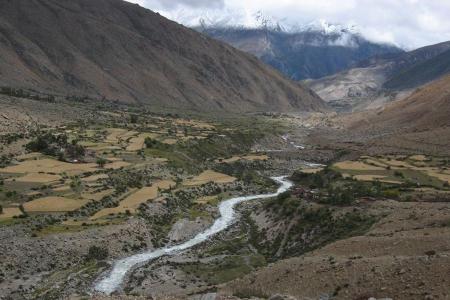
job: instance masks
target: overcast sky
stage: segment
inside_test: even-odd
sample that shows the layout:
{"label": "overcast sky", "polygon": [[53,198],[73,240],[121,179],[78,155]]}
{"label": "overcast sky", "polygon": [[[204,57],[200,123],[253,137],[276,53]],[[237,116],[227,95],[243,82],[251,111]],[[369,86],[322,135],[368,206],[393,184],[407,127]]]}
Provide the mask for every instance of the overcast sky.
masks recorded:
{"label": "overcast sky", "polygon": [[325,20],[332,23],[357,25],[361,33],[371,40],[392,43],[405,48],[411,49],[450,40],[450,0],[128,0],[158,12],[171,19],[188,26],[196,24],[200,18],[218,19],[236,24],[251,26],[255,25],[255,15],[259,10],[265,15],[288,25],[305,24],[320,20]]}

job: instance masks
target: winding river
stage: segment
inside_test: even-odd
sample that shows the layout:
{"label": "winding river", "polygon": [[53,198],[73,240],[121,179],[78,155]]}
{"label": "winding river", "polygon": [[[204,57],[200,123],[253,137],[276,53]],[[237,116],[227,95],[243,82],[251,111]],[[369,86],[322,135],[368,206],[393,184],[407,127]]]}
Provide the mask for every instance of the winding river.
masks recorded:
{"label": "winding river", "polygon": [[273,177],[273,179],[281,185],[275,193],[237,197],[221,202],[219,206],[220,217],[215,221],[213,225],[189,240],[181,244],[162,248],[130,256],[117,261],[114,265],[112,270],[94,286],[95,291],[106,294],[110,294],[120,287],[126,275],[129,271],[137,266],[162,256],[174,255],[182,251],[190,248],[203,242],[212,236],[222,231],[231,225],[235,219],[235,212],[234,207],[238,204],[247,201],[258,199],[272,198],[288,190],[293,185],[284,177]]}

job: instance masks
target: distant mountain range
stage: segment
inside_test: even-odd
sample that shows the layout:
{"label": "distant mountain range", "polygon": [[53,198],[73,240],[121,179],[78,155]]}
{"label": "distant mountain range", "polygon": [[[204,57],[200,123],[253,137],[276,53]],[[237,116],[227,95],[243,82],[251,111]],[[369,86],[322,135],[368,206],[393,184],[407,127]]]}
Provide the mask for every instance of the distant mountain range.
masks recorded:
{"label": "distant mountain range", "polygon": [[201,22],[201,26],[194,27],[196,30],[216,39],[223,41],[239,49],[255,55],[263,61],[277,69],[293,80],[315,79],[330,75],[346,69],[364,60],[377,55],[403,53],[404,51],[396,46],[371,42],[362,36],[355,26],[336,25],[321,21],[305,25],[292,26],[288,27],[261,16],[257,16],[259,26],[250,28],[241,26],[228,26],[221,23]]}
{"label": "distant mountain range", "polygon": [[450,41],[417,49],[409,52],[377,56],[361,62],[352,68],[333,75],[316,80],[308,81],[309,86],[319,94],[322,98],[335,106],[344,110],[374,108],[381,106],[395,99],[403,98],[422,85],[440,78],[450,73]]}
{"label": "distant mountain range", "polygon": [[308,111],[325,109],[325,104],[317,95],[299,83],[288,80],[278,72],[252,56],[168,20],[158,14],[134,4],[119,0],[0,0],[0,86],[30,89],[68,95],[103,97],[130,103],[141,103],[161,108],[191,109],[197,111]]}

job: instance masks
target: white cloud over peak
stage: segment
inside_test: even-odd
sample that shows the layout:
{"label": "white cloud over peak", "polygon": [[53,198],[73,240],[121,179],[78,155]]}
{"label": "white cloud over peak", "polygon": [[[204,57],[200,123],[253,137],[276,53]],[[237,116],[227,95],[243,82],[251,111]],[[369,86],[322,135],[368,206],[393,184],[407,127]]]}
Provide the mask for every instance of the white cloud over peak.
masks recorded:
{"label": "white cloud over peak", "polygon": [[258,25],[255,16],[259,11],[275,20],[287,25],[306,24],[319,20],[326,20],[331,23],[344,24],[356,24],[363,35],[374,41],[393,43],[411,49],[450,40],[450,0],[311,0],[128,0],[142,6],[156,11],[169,18],[188,26],[197,25],[200,19],[208,19],[218,22],[249,26]]}

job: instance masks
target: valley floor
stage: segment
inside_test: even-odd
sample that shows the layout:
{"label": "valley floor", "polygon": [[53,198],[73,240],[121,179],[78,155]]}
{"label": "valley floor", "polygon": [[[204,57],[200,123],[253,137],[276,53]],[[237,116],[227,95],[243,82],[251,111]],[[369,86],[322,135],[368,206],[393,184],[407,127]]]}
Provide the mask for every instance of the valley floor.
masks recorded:
{"label": "valley floor", "polygon": [[[450,189],[449,156],[441,140],[432,147],[422,145],[415,150],[405,142],[389,144],[388,140],[372,139],[368,142],[351,136],[341,140],[343,122],[340,116],[319,114],[301,115],[205,116],[197,115],[183,116],[150,112],[139,107],[122,107],[106,102],[101,104],[71,103],[57,99],[57,105],[30,99],[2,98],[1,120],[0,215],[0,299],[146,299],[151,296],[155,299],[346,299],[390,298],[395,299],[450,299]],[[269,177],[288,175],[295,187],[273,198],[244,203],[237,208],[239,221],[201,244],[173,256],[164,256],[144,264],[128,273],[120,289],[110,297],[95,292],[92,287],[118,259],[148,250],[182,243],[211,225],[218,216],[218,203],[231,197],[274,192],[278,186]]]}

